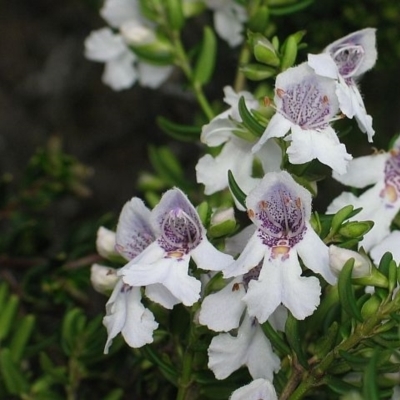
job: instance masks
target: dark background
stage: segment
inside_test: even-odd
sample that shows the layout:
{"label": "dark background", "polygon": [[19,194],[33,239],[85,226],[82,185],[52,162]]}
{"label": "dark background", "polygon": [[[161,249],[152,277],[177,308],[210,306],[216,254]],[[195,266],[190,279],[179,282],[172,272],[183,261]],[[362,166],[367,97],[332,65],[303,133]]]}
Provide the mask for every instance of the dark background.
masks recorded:
{"label": "dark background", "polygon": [[[93,174],[88,183],[93,195],[85,200],[66,202],[59,210],[66,219],[78,219],[99,216],[109,211],[118,213],[123,203],[136,193],[135,187],[139,171],[150,168],[147,156],[147,144],[152,143],[167,143],[168,140],[155,123],[156,116],[161,114],[179,122],[188,123],[192,121],[195,104],[189,93],[179,88],[180,74],[176,72],[170,81],[157,91],[136,86],[129,90],[116,93],[101,83],[103,65],[86,60],[83,55],[83,42],[90,32],[105,25],[98,13],[99,2],[80,0],[16,0],[1,3],[0,24],[0,172],[11,172],[17,181],[30,156],[38,146],[43,146],[51,136],[56,135],[62,139],[64,150],[92,168]],[[400,131],[400,108],[398,92],[400,85],[399,61],[400,57],[400,6],[394,1],[381,1],[378,9],[375,1],[352,1],[319,1],[299,14],[274,19],[281,38],[299,29],[307,29],[306,41],[313,45],[307,50],[317,52],[330,42],[355,30],[370,26],[378,27],[378,48],[380,56],[376,68],[365,76],[361,85],[368,111],[374,118],[374,125],[377,132],[376,147],[386,146],[390,136]],[[227,46],[220,42],[220,65],[214,85],[206,90],[212,97],[221,99],[222,87],[232,82],[235,57]],[[193,168],[199,153],[196,146],[183,147],[178,144],[171,144],[174,150],[188,168]],[[364,136],[356,132],[348,145],[349,151],[356,155],[368,152],[369,147]],[[194,22],[187,30],[188,39],[196,39],[197,28]]]}

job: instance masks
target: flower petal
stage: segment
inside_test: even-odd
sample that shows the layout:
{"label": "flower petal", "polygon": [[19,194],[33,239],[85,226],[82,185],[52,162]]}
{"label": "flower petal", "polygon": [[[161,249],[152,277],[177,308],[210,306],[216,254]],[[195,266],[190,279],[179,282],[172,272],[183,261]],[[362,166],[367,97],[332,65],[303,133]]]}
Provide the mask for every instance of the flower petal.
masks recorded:
{"label": "flower petal", "polygon": [[303,238],[295,248],[306,267],[319,274],[330,284],[333,285],[337,282],[336,276],[332,272],[329,266],[329,249],[319,237],[308,222],[306,223],[307,229],[306,233]]}
{"label": "flower petal", "polygon": [[276,113],[271,119],[266,129],[261,137],[252,148],[253,153],[259,152],[262,147],[267,141],[268,139],[276,137],[279,138],[285,136],[290,129],[292,125],[290,121],[280,114]]}
{"label": "flower petal", "polygon": [[380,260],[386,252],[392,253],[393,258],[398,264],[400,261],[400,245],[399,247],[400,239],[400,231],[393,231],[387,236],[379,243],[372,248],[370,252],[371,257],[376,265],[379,265]]}
{"label": "flower petal", "polygon": [[304,277],[300,276],[302,271],[296,254],[291,254],[290,257],[281,264],[282,296],[282,302],[291,312],[296,319],[301,320],[312,314],[320,303],[321,288],[318,279],[315,277]]}
{"label": "flower petal", "polygon": [[247,305],[247,310],[250,316],[256,317],[260,323],[264,323],[277,308],[282,301],[282,297],[283,285],[281,273],[281,268],[286,268],[277,260],[270,262],[268,257],[266,255],[258,280],[250,280],[248,290],[243,300]]}
{"label": "flower petal", "polygon": [[214,21],[215,29],[218,35],[223,39],[232,47],[237,46],[243,42],[243,21],[244,7],[238,6],[235,8],[227,6],[216,10],[214,13]]}
{"label": "flower petal", "polygon": [[180,303],[180,300],[173,296],[169,290],[161,284],[157,283],[146,286],[145,293],[148,298],[153,301],[159,304],[168,309],[172,309],[175,305]]}
{"label": "flower petal", "polygon": [[245,305],[242,301],[245,291],[244,287],[241,283],[243,279],[237,278],[230,282],[221,290],[205,297],[202,303],[199,315],[199,320],[200,324],[205,325],[211,330],[219,332],[223,331],[227,332],[238,327],[240,322],[241,317],[245,308]]}
{"label": "flower petal", "polygon": [[141,199],[134,197],[124,205],[120,214],[116,232],[116,247],[119,253],[129,260],[133,259],[137,256],[153,242],[156,240],[150,222],[151,211],[146,207]]}
{"label": "flower petal", "polygon": [[315,72],[317,74],[321,76],[328,77],[332,79],[338,79],[338,69],[336,64],[330,55],[326,53],[320,54],[308,54],[308,64]]}
{"label": "flower petal", "polygon": [[85,48],[85,57],[90,60],[95,61],[102,62],[106,62],[114,59],[119,57],[119,56],[127,51],[127,48],[121,36],[117,34],[114,34],[110,28],[105,27],[101,29],[93,31],[90,34],[85,40],[84,44]]}
{"label": "flower petal", "polygon": [[203,239],[199,245],[190,252],[191,256],[195,262],[198,268],[202,269],[206,271],[221,271],[229,265],[234,261],[233,257],[218,250],[210,243],[206,237],[203,237]]}
{"label": "flower petal", "polygon": [[246,273],[257,265],[263,258],[268,250],[263,244],[256,232],[255,232],[242,252],[236,261],[235,261],[224,270],[223,273],[224,277],[227,278],[242,275]]}
{"label": "flower petal", "polygon": [[209,360],[208,366],[214,373],[217,379],[224,379],[243,365],[247,365],[253,378],[265,378],[272,379],[274,371],[278,369],[280,364],[279,359],[272,351],[271,345],[261,330],[258,324],[246,315],[239,329],[236,337],[229,334],[221,334],[213,338],[208,350]]}
{"label": "flower petal", "polygon": [[129,20],[138,20],[140,17],[140,10],[138,1],[122,0],[106,0],[103,6],[100,11],[100,15],[106,20],[108,24],[115,28],[119,28],[123,23]]}
{"label": "flower petal", "polygon": [[389,157],[389,153],[377,153],[372,155],[359,157],[349,161],[346,174],[339,175],[334,171],[332,175],[334,179],[345,185],[354,187],[355,188],[363,188],[369,185],[371,185],[384,180],[384,174],[385,164]]}
{"label": "flower petal", "polygon": [[347,153],[346,148],[338,139],[334,130],[330,127],[328,127],[322,131],[304,130],[297,126],[292,126],[291,143],[287,151],[289,157],[289,161],[294,164],[302,164],[310,161],[316,158],[322,163],[329,166],[338,173],[342,174],[346,172],[348,162],[352,159],[351,155]]}
{"label": "flower petal", "polygon": [[108,334],[108,338],[106,343],[104,352],[107,354],[112,341],[120,331],[129,346],[137,348],[153,341],[153,332],[158,326],[152,313],[141,304],[141,297],[140,288],[126,287],[120,279],[115,288],[106,306],[107,315],[103,319],[103,323],[107,329]]}
{"label": "flower petal", "polygon": [[214,118],[211,122],[203,126],[201,134],[201,141],[211,147],[215,147],[220,145],[224,143],[228,140],[233,136],[233,131],[236,127],[235,123],[229,119],[225,118]]}
{"label": "flower petal", "polygon": [[166,287],[171,293],[185,305],[190,306],[198,300],[200,295],[201,283],[196,279],[188,275],[189,254],[179,258],[162,258],[151,264],[141,264],[129,263],[129,268],[125,267],[120,270],[124,282],[132,286],[146,286],[156,283],[160,283]]}
{"label": "flower petal", "polygon": [[251,383],[236,390],[231,394],[230,400],[278,400],[276,392],[271,382],[267,380],[261,379],[256,379]]}
{"label": "flower petal", "polygon": [[158,66],[147,63],[141,61],[138,64],[138,79],[141,86],[153,88],[157,88],[163,84],[171,74],[173,67],[171,66]]}
{"label": "flower petal", "polygon": [[111,87],[113,90],[118,91],[130,88],[137,80],[137,72],[133,64],[134,59],[133,54],[128,51],[116,59],[108,61],[105,65],[104,72],[102,76],[102,82],[107,85]]}

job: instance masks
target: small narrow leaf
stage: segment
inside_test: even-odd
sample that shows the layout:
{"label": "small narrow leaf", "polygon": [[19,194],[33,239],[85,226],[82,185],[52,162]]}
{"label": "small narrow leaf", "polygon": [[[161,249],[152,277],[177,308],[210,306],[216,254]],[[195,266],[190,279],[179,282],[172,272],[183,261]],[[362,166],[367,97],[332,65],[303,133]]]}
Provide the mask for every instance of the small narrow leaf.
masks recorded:
{"label": "small narrow leaf", "polygon": [[265,127],[258,122],[247,108],[244,97],[242,95],[238,103],[238,107],[239,113],[243,121],[243,124],[257,137],[261,137],[265,130]]}
{"label": "small narrow leaf", "polygon": [[282,16],[297,12],[311,5],[314,1],[315,0],[303,0],[299,1],[294,4],[286,5],[284,6],[270,7],[270,14],[273,15],[278,16]]}
{"label": "small narrow leaf", "polygon": [[10,345],[10,349],[12,356],[13,361],[16,362],[20,361],[28,341],[32,333],[35,323],[35,316],[31,315],[26,315],[18,324],[15,332],[12,338]]}
{"label": "small narrow leaf", "polygon": [[3,348],[0,353],[0,366],[1,376],[4,383],[8,392],[14,395],[20,395],[28,391],[29,384],[25,377],[21,372],[17,366],[12,360],[12,355],[10,349],[6,348]]}
{"label": "small narrow leaf", "polygon": [[157,124],[162,130],[173,138],[177,140],[189,142],[190,141],[198,141],[201,133],[201,128],[196,126],[191,126],[178,124],[171,121],[164,117],[160,116],[157,119]]}
{"label": "small narrow leaf", "polygon": [[379,352],[375,351],[368,364],[366,370],[365,368],[363,383],[363,399],[368,400],[379,400],[381,399],[377,382],[377,356]]}
{"label": "small narrow leaf", "polygon": [[246,195],[239,186],[236,181],[231,171],[229,169],[228,174],[228,179],[229,187],[233,195],[242,206],[246,209],[246,205],[245,201],[247,196]]}
{"label": "small narrow leaf", "polygon": [[292,350],[296,355],[299,362],[304,368],[308,368],[308,364],[307,359],[303,350],[302,343],[305,343],[302,339],[302,335],[300,333],[299,325],[299,321],[295,319],[293,315],[289,313],[286,323],[285,328],[285,332],[290,346]]}
{"label": "small narrow leaf", "polygon": [[339,276],[338,283],[339,298],[342,306],[345,311],[352,317],[356,319],[361,322],[363,321],[360,309],[358,308],[356,299],[354,293],[351,280],[354,263],[354,259],[350,258],[345,264]]}
{"label": "small narrow leaf", "polygon": [[193,79],[194,83],[198,85],[202,85],[207,84],[210,80],[214,71],[217,51],[217,41],[214,32],[210,27],[206,26],[203,32],[203,38],[199,56],[198,56],[196,64],[194,70],[194,74]]}

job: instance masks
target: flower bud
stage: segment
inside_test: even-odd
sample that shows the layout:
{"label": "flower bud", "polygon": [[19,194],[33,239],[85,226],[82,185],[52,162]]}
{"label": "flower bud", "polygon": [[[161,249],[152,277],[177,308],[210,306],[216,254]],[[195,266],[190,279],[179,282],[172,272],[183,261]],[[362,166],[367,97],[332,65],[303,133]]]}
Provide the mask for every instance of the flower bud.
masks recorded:
{"label": "flower bud", "polygon": [[152,43],[156,41],[156,36],[153,30],[141,24],[136,21],[131,20],[124,23],[120,28],[120,32],[122,36],[128,45],[137,46],[147,45]]}
{"label": "flower bud", "polygon": [[135,21],[126,21],[120,28],[121,35],[127,44],[133,49],[135,54],[144,59],[145,61],[153,63],[157,65],[168,65],[172,63],[174,56],[170,43],[167,38],[166,38],[161,35],[156,34],[156,32],[149,27]]}
{"label": "flower bud", "polygon": [[361,221],[363,222],[353,221],[355,222],[351,222],[347,223],[340,228],[338,233],[343,236],[347,238],[358,238],[366,234],[373,226],[373,222],[371,221]]}
{"label": "flower bud", "polygon": [[210,224],[209,233],[212,237],[220,237],[232,233],[236,226],[236,221],[234,215],[234,211],[232,207],[224,209],[219,209],[212,215]]}
{"label": "flower bud", "polygon": [[329,248],[329,259],[330,267],[333,273],[338,276],[344,265],[348,260],[352,258],[355,260],[352,274],[352,278],[358,278],[367,276],[371,274],[372,263],[367,256],[351,250],[338,247],[332,244]]}
{"label": "flower bud", "polygon": [[293,66],[296,60],[298,47],[297,49],[297,39],[295,36],[291,35],[285,41],[282,47],[282,49],[281,70],[283,71]]}
{"label": "flower bud", "polygon": [[249,38],[256,60],[265,64],[275,67],[279,66],[280,62],[279,57],[277,56],[275,48],[269,40],[261,34],[256,33],[254,34],[250,34]]}
{"label": "flower bud", "polygon": [[102,257],[107,259],[118,256],[118,254],[115,249],[116,237],[116,233],[106,228],[101,226],[97,232],[96,247],[97,251]]}
{"label": "flower bud", "polygon": [[364,319],[366,319],[372,316],[376,313],[379,308],[381,304],[381,299],[376,295],[372,295],[363,305],[361,309],[361,315],[362,315]]}
{"label": "flower bud", "polygon": [[97,264],[93,264],[91,267],[91,274],[90,278],[93,288],[98,292],[102,294],[109,294],[109,292],[113,290],[119,278],[117,274],[117,270],[113,268],[108,267]]}

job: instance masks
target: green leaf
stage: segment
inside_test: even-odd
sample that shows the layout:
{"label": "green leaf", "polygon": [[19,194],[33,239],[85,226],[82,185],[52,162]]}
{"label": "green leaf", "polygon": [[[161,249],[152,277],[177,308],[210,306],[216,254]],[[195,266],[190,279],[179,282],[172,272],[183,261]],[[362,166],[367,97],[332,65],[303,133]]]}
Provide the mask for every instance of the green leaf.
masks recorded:
{"label": "green leaf", "polygon": [[289,312],[285,327],[285,331],[287,339],[292,350],[296,356],[299,362],[304,368],[308,368],[308,364],[306,356],[303,349],[302,345],[304,341],[300,332],[299,321],[295,319],[295,317]]}
{"label": "green leaf", "polygon": [[185,22],[185,18],[183,12],[182,0],[165,0],[165,4],[167,8],[167,15],[169,24],[172,29],[177,30],[181,30],[183,27]]}
{"label": "green leaf", "polygon": [[378,351],[376,350],[370,360],[364,373],[363,386],[363,400],[379,400],[381,399],[377,382],[377,359]]}
{"label": "green leaf", "polygon": [[194,73],[193,80],[195,85],[202,85],[207,84],[210,80],[214,71],[217,52],[217,43],[216,38],[214,32],[210,27],[206,26],[203,31],[203,38],[199,55],[194,69]]}
{"label": "green leaf", "polygon": [[153,167],[160,177],[161,177],[171,186],[177,186],[183,188],[188,188],[188,184],[185,180],[182,168],[179,162],[175,156],[168,147],[164,146],[160,147],[149,146],[149,157]]}
{"label": "green leaf", "polygon": [[3,379],[6,388],[10,394],[16,395],[20,395],[27,392],[29,388],[29,384],[27,380],[15,363],[13,362],[12,357],[13,359],[10,349],[6,348],[3,348],[0,353],[0,365],[1,375]]}
{"label": "green leaf", "polygon": [[339,275],[338,282],[339,299],[344,310],[352,317],[361,322],[363,321],[360,309],[358,308],[356,299],[354,293],[351,280],[354,263],[354,259],[350,258],[344,265],[342,270]]}
{"label": "green leaf", "polygon": [[338,232],[342,224],[345,220],[349,218],[354,209],[355,208],[351,205],[347,205],[341,209],[333,216],[331,224],[331,232],[334,233]]}
{"label": "green leaf", "polygon": [[157,119],[157,124],[162,130],[173,138],[177,140],[188,142],[198,141],[201,133],[201,128],[196,126],[191,126],[178,124],[171,121],[164,117],[160,116]]}
{"label": "green leaf", "polygon": [[242,96],[241,96],[238,103],[238,110],[243,122],[243,125],[247,127],[256,137],[261,137],[265,130],[265,127],[258,122],[247,108],[244,97]]}
{"label": "green leaf", "polygon": [[15,295],[11,295],[5,305],[0,311],[0,341],[7,337],[14,322],[18,308],[19,304],[19,298]]}
{"label": "green leaf", "polygon": [[281,336],[272,326],[267,320],[266,322],[261,325],[263,331],[275,349],[284,355],[287,355],[291,353],[290,349],[287,344]]}
{"label": "green leaf", "polygon": [[292,36],[289,36],[285,41],[282,46],[281,53],[282,51],[282,56],[280,66],[281,71],[283,71],[293,66],[296,60],[297,54],[297,45],[296,38]]}
{"label": "green leaf", "polygon": [[10,349],[12,356],[13,361],[16,362],[20,361],[28,341],[33,331],[35,323],[35,315],[25,315],[18,323],[10,344]]}
{"label": "green leaf", "polygon": [[62,323],[61,345],[65,353],[69,356],[71,356],[75,349],[75,344],[80,338],[80,334],[86,324],[86,318],[82,310],[78,308],[73,308],[67,312]]}
{"label": "green leaf", "polygon": [[171,363],[166,361],[149,345],[146,345],[140,348],[146,358],[159,367],[163,374],[169,381],[175,385],[177,384],[178,377],[178,373],[174,367]]}
{"label": "green leaf", "polygon": [[314,1],[315,0],[301,0],[292,4],[281,6],[276,6],[274,7],[270,6],[270,14],[276,16],[284,16],[293,13],[295,13],[311,5]]}
{"label": "green leaf", "polygon": [[353,391],[357,388],[355,386],[345,381],[341,378],[337,378],[333,376],[329,376],[327,380],[327,384],[329,388],[338,394],[347,394]]}
{"label": "green leaf", "polygon": [[246,205],[245,201],[247,196],[242,190],[237,183],[231,171],[229,169],[228,174],[228,181],[230,189],[233,195],[242,206],[246,209]]}

